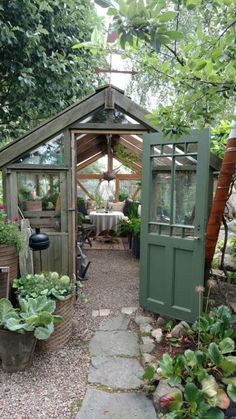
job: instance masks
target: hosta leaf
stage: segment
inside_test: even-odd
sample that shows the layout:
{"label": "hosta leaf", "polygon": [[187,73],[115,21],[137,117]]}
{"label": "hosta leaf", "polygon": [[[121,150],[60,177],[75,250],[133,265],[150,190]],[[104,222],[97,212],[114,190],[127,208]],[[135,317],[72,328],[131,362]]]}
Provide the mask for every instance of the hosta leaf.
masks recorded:
{"label": "hosta leaf", "polygon": [[230,375],[234,373],[236,370],[236,366],[234,362],[230,361],[229,357],[226,357],[221,360],[219,365],[222,369],[226,375]]}
{"label": "hosta leaf", "polygon": [[156,370],[154,366],[150,364],[149,363],[145,369],[145,372],[142,378],[147,380],[152,380],[155,374]]}
{"label": "hosta leaf", "polygon": [[233,402],[236,402],[236,387],[234,385],[230,384],[227,387],[227,392],[230,398]]}
{"label": "hosta leaf", "polygon": [[217,394],[218,388],[219,388],[217,383],[216,382],[215,378],[213,376],[209,376],[208,378],[203,380],[201,384],[202,384],[202,389],[203,393],[207,395],[207,396],[211,398],[216,396]]}
{"label": "hosta leaf", "polygon": [[211,359],[217,366],[219,365],[222,358],[222,356],[217,345],[213,342],[209,345],[208,352],[208,353]]}
{"label": "hosta leaf", "polygon": [[185,390],[184,392],[186,400],[190,402],[195,402],[197,400],[198,396],[199,390],[196,386],[196,385],[192,383],[185,385]]}
{"label": "hosta leaf", "polygon": [[53,324],[51,324],[46,327],[42,327],[42,326],[36,328],[34,332],[34,335],[37,339],[42,340],[48,339],[49,336],[53,333],[54,329]]}
{"label": "hosta leaf", "polygon": [[53,318],[53,323],[56,324],[61,324],[59,323],[63,322],[63,317],[62,317],[58,315],[54,315]]}
{"label": "hosta leaf", "polygon": [[23,324],[19,322],[19,319],[18,319],[11,318],[6,321],[5,326],[8,330],[12,331],[16,331],[21,330],[24,328],[24,324]]}
{"label": "hosta leaf", "polygon": [[233,352],[234,348],[235,348],[235,344],[233,340],[229,337],[224,339],[219,343],[219,347],[220,349],[222,354],[230,353]]}
{"label": "hosta leaf", "polygon": [[229,378],[225,378],[221,380],[226,384],[231,384],[236,387],[236,377],[231,377]]}
{"label": "hosta leaf", "polygon": [[225,415],[224,414],[220,409],[213,407],[209,409],[204,415],[204,419],[224,419]]}

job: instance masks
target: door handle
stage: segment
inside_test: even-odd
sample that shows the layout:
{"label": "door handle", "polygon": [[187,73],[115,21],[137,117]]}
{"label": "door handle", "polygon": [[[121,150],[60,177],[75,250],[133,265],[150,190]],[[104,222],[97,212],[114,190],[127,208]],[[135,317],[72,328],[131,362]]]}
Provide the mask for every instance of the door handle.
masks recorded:
{"label": "door handle", "polygon": [[193,239],[196,240],[200,240],[200,237],[196,236],[194,236]]}
{"label": "door handle", "polygon": [[70,212],[75,212],[77,210],[74,208],[68,208],[67,211]]}

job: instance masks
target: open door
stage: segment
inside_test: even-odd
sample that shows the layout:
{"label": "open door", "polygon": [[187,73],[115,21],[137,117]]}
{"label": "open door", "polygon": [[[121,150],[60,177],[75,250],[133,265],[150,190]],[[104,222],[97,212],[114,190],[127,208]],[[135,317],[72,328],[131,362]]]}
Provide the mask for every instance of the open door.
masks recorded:
{"label": "open door", "polygon": [[183,136],[177,141],[168,140],[161,134],[148,134],[144,136],[143,147],[142,203],[141,244],[141,256],[140,305],[148,310],[190,322],[196,319],[199,309],[199,297],[195,287],[204,283],[205,231],[207,219],[208,197],[209,159],[209,134],[208,130],[199,131],[195,130],[188,136]]}

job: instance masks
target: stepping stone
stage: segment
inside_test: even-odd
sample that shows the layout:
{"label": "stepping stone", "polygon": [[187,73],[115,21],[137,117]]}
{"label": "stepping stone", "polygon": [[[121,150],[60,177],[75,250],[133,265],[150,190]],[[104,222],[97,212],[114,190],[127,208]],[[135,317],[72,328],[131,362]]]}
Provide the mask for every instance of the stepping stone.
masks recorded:
{"label": "stepping stone", "polygon": [[90,356],[117,356],[121,355],[126,356],[139,356],[140,354],[138,339],[138,337],[135,333],[128,331],[97,331],[91,340],[89,346]]}
{"label": "stepping stone", "polygon": [[116,317],[110,318],[103,321],[100,325],[99,330],[106,331],[126,330],[127,330],[130,319],[126,316],[121,314]]}
{"label": "stepping stone", "polygon": [[121,313],[129,315],[133,314],[137,309],[137,307],[124,307],[121,309]]}
{"label": "stepping stone", "polygon": [[109,316],[111,312],[111,310],[109,309],[100,309],[99,311],[99,315],[102,316]]}
{"label": "stepping stone", "polygon": [[137,360],[133,359],[129,359],[114,357],[92,357],[92,364],[89,371],[88,378],[88,382],[91,384],[102,384],[114,389],[138,389],[144,382],[140,379],[143,375],[144,371],[140,364]]}
{"label": "stepping stone", "polygon": [[152,403],[143,393],[107,393],[93,389],[88,389],[85,396],[82,406],[75,419],[156,419],[156,413]]}

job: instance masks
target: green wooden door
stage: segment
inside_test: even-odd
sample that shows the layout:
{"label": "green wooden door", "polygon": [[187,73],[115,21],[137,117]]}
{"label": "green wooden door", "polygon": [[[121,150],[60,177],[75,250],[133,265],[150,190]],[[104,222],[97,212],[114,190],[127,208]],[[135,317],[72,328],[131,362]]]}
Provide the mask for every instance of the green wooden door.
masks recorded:
{"label": "green wooden door", "polygon": [[195,321],[199,311],[197,286],[202,286],[204,281],[204,247],[208,202],[209,154],[209,130],[193,130],[190,135],[183,136],[177,141],[168,140],[160,134],[148,134],[144,136],[143,145],[142,205],[141,240],[141,255],[140,266],[141,270],[140,291],[140,303],[142,307],[161,314],[188,321]]}

